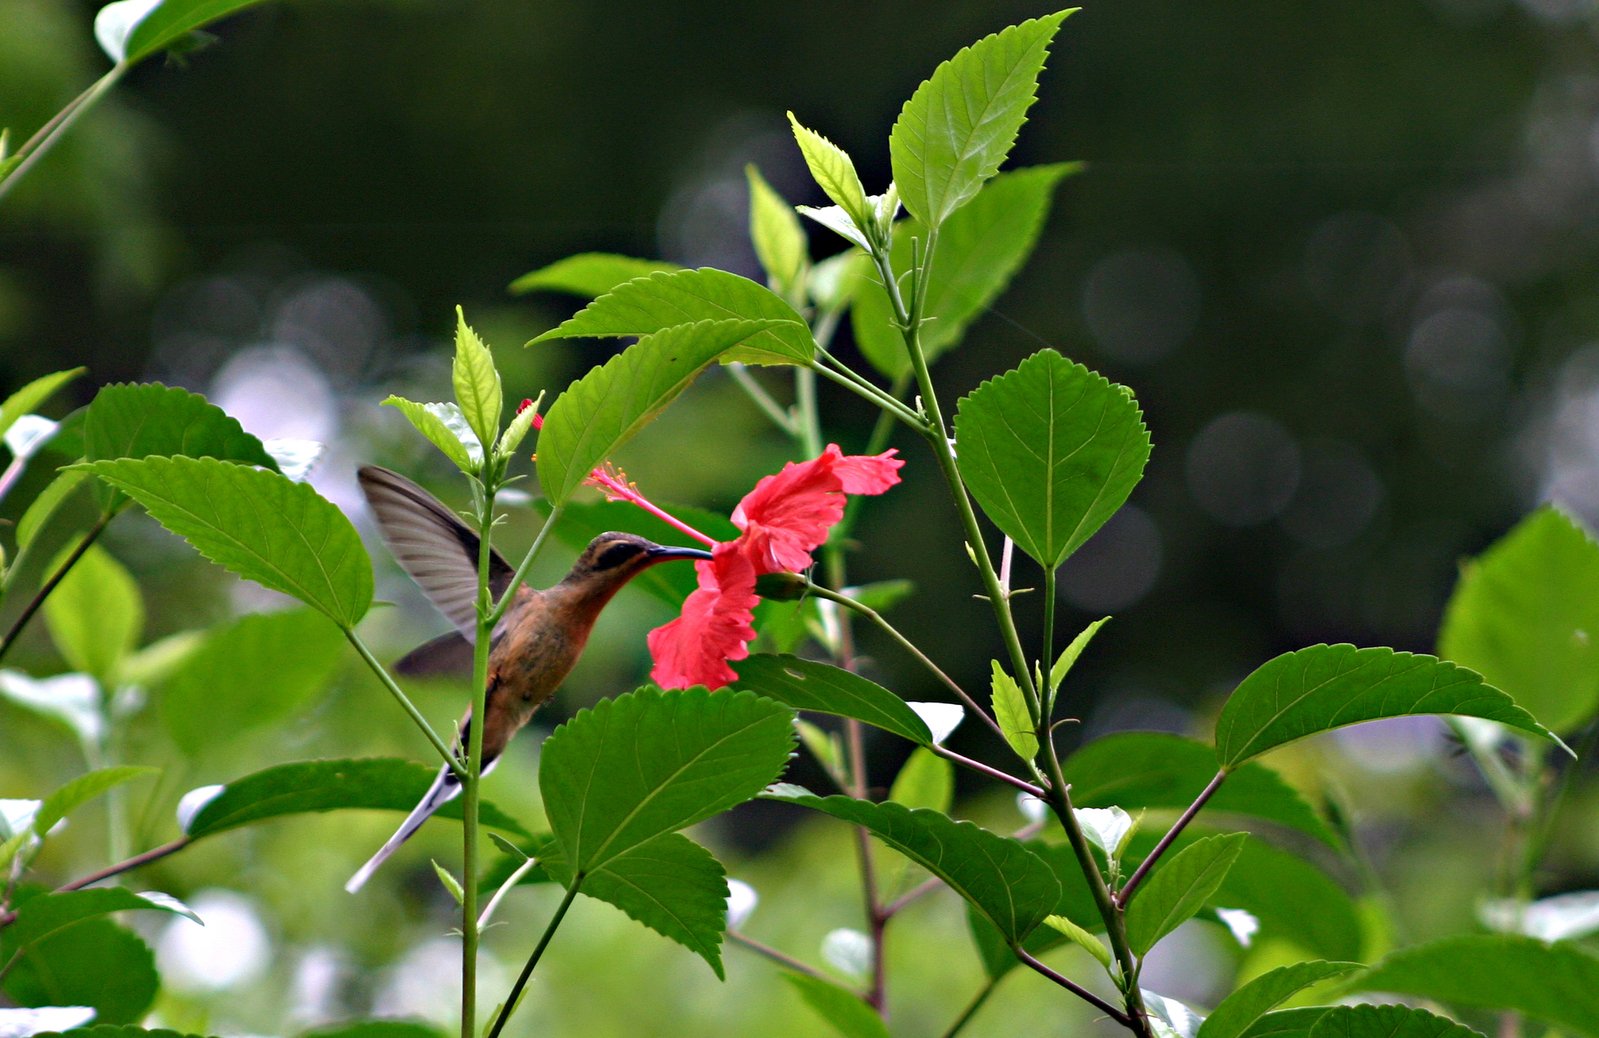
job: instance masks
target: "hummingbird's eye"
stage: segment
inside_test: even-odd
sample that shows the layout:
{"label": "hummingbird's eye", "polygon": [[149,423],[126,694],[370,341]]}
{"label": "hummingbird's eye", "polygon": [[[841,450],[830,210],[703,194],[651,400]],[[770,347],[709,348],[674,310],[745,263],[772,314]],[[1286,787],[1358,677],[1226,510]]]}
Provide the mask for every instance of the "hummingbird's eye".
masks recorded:
{"label": "hummingbird's eye", "polygon": [[620,542],[605,547],[597,556],[594,563],[594,568],[601,571],[611,569],[625,564],[641,554],[641,548],[636,544],[625,542]]}

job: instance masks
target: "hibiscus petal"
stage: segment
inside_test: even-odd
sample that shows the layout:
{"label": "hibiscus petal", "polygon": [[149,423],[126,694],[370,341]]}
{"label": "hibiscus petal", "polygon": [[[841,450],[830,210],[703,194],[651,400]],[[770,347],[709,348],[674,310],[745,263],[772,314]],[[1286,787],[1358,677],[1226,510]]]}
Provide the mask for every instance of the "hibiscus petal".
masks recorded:
{"label": "hibiscus petal", "polygon": [[660,687],[671,689],[702,685],[715,689],[731,683],[737,676],[727,662],[748,657],[748,643],[754,639],[753,609],[758,600],[754,592],[755,570],[735,542],[718,545],[711,561],[696,563],[700,587],[685,600],[681,617],[648,633],[647,644],[655,662],[651,676]]}
{"label": "hibiscus petal", "polygon": [[880,494],[901,481],[897,471],[903,466],[904,460],[893,457],[898,449],[891,449],[875,456],[841,456],[834,465],[834,471],[840,479],[843,491],[850,494],[869,495]]}
{"label": "hibiscus petal", "polygon": [[733,513],[732,520],[745,534],[736,542],[759,574],[783,571],[798,572],[812,564],[811,551],[826,541],[829,531],[842,518],[845,504],[842,483],[833,468],[842,456],[832,444],[823,455],[810,461],[789,463],[778,473],[761,479]]}

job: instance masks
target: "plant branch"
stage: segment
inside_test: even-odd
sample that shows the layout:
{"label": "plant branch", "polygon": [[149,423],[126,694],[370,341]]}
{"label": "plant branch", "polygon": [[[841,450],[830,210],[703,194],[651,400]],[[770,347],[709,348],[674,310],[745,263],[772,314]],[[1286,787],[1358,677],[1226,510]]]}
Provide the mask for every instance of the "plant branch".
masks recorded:
{"label": "plant branch", "polygon": [[538,962],[579,891],[583,877],[580,873],[574,876],[573,881],[544,931],[538,943],[520,974],[486,1038],[497,1038],[512,1014]]}
{"label": "plant branch", "polygon": [[912,411],[902,403],[877,387],[853,374],[846,375],[822,364],[813,363],[811,370],[869,401],[920,433],[927,434],[927,425],[923,418]]}
{"label": "plant branch", "polygon": [[1036,785],[951,750],[939,744],[934,744],[929,747],[933,753],[960,765],[1011,786],[1021,792],[1041,800],[1047,799],[1047,791]]}
{"label": "plant branch", "polygon": [[971,1001],[940,1038],[955,1038],[975,1016],[996,989],[1000,978],[988,977],[983,985]]}
{"label": "plant branch", "polygon": [[[493,629],[504,616],[515,599],[516,593],[525,581],[529,569],[564,509],[564,504],[555,504],[544,521],[522,561],[517,568],[499,601],[495,606],[489,618],[489,631]],[[482,540],[487,541],[486,535]]]}
{"label": "plant branch", "polygon": [[118,81],[130,66],[120,62],[65,106],[28,139],[12,157],[22,159],[0,183],[0,199],[4,198],[11,188],[64,134],[82,113],[86,111]]}
{"label": "plant branch", "polygon": [[[489,650],[497,613],[488,582],[493,554],[491,544],[497,483],[494,469],[485,464],[483,490],[475,496],[480,506],[478,521],[479,531],[477,621],[474,641],[472,698],[466,740],[467,774],[462,783],[463,811],[462,983],[462,1038],[476,1038],[476,990],[479,937],[478,902],[478,863],[480,798],[485,732],[487,725],[487,683]],[[513,601],[516,583],[514,579],[504,598]],[[544,530],[554,525],[547,520]]]}
{"label": "plant branch", "polygon": [[952,692],[1003,741],[1005,736],[999,725],[966,691],[931,660],[912,642],[875,610],[847,595],[811,582],[806,588],[807,592],[829,601],[835,602],[857,613],[872,622],[915,658]]}
{"label": "plant branch", "polygon": [[103,513],[78,544],[57,569],[38,589],[0,641],[0,660],[4,659],[25,627],[42,606],[44,602],[98,538],[115,516],[117,510],[111,509]]}
{"label": "plant branch", "polygon": [[754,939],[736,930],[728,929],[725,934],[729,939],[751,951],[781,965],[785,968],[831,984],[836,982],[820,970],[782,951]]}
{"label": "plant branch", "polygon": [[1119,909],[1125,909],[1137,887],[1159,859],[1215,793],[1227,776],[1228,772],[1219,771],[1165,834],[1116,894],[1114,899]]}
{"label": "plant branch", "polygon": [[345,627],[344,634],[380,681],[425,736],[457,778],[465,780],[466,769],[455,753],[447,746],[353,628]]}
{"label": "plant branch", "polygon": [[795,423],[792,415],[777,402],[748,370],[746,366],[740,363],[731,363],[724,366],[729,375],[740,387],[750,399],[782,432],[791,436],[796,435]]}
{"label": "plant branch", "polygon": [[1013,950],[1020,961],[1035,971],[1099,1009],[1122,1026],[1129,1027],[1134,1026],[1128,1015],[1097,995],[1056,971],[1019,946]]}

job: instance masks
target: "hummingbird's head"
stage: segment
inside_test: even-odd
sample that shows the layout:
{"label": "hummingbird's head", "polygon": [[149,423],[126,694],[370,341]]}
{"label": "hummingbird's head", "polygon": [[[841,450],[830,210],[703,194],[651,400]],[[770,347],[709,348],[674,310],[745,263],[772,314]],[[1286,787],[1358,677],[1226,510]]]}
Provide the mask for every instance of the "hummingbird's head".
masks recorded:
{"label": "hummingbird's head", "polygon": [[712,557],[710,552],[701,549],[663,546],[636,535],[614,531],[601,534],[593,539],[573,565],[563,584],[590,587],[608,597],[634,576],[655,564],[676,559],[708,560]]}

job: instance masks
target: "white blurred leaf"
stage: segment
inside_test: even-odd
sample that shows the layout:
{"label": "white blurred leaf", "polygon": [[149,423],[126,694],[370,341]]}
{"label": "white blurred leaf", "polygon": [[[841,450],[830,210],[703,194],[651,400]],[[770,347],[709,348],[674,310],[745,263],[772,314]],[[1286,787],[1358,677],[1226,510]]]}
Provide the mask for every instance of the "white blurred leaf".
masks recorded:
{"label": "white blurred leaf", "polygon": [[870,971],[872,962],[872,950],[870,938],[863,932],[849,928],[839,928],[831,931],[824,937],[821,946],[822,955],[831,964],[851,977],[862,978]]}
{"label": "white blurred leaf", "polygon": [[85,744],[99,743],[104,731],[104,722],[100,712],[100,694],[98,685],[87,675],[74,673],[36,679],[20,671],[0,670],[0,696],[32,712],[65,724]]}
{"label": "white blurred leaf", "polygon": [[79,1006],[64,1007],[18,1008],[0,1008],[0,1038],[22,1038],[46,1032],[63,1031],[86,1024],[95,1017],[94,1008]]}
{"label": "white blurred leaf", "polygon": [[1483,903],[1478,910],[1479,919],[1491,929],[1501,932],[1518,933],[1545,941],[1554,941],[1586,936],[1599,931],[1599,891],[1578,891],[1552,896],[1526,905],[1509,899],[1494,900]]}
{"label": "white blurred leaf", "polygon": [[59,423],[35,414],[25,414],[17,418],[4,434],[4,444],[18,460],[29,458],[56,432]]}
{"label": "white blurred leaf", "polygon": [[298,438],[272,438],[264,441],[263,445],[268,453],[278,464],[283,475],[297,482],[303,482],[325,450],[325,444],[315,440]]}
{"label": "white blurred leaf", "polygon": [[908,702],[907,705],[919,716],[932,732],[934,744],[942,744],[961,722],[964,718],[964,708],[958,704],[935,702]]}
{"label": "white blurred leaf", "polygon": [[1215,913],[1219,920],[1226,926],[1240,946],[1244,948],[1250,947],[1254,936],[1261,926],[1255,915],[1242,909],[1216,908]]}
{"label": "white blurred leaf", "polygon": [[758,905],[759,897],[757,892],[750,884],[730,878],[727,882],[729,892],[727,914],[727,929],[738,929],[750,916]]}
{"label": "white blurred leaf", "polygon": [[1132,829],[1135,820],[1124,810],[1115,806],[1107,808],[1091,808],[1075,809],[1074,813],[1087,838],[1114,859],[1117,855],[1123,839]]}
{"label": "white blurred leaf", "polygon": [[161,4],[161,0],[119,0],[104,6],[97,14],[94,25],[95,38],[102,49],[114,63],[119,63],[125,58],[127,40],[140,23]]}
{"label": "white blurred leaf", "polygon": [[182,831],[188,832],[190,824],[202,808],[217,796],[223,792],[226,787],[222,785],[209,785],[195,788],[184,795],[180,800],[176,810],[177,819]]}

